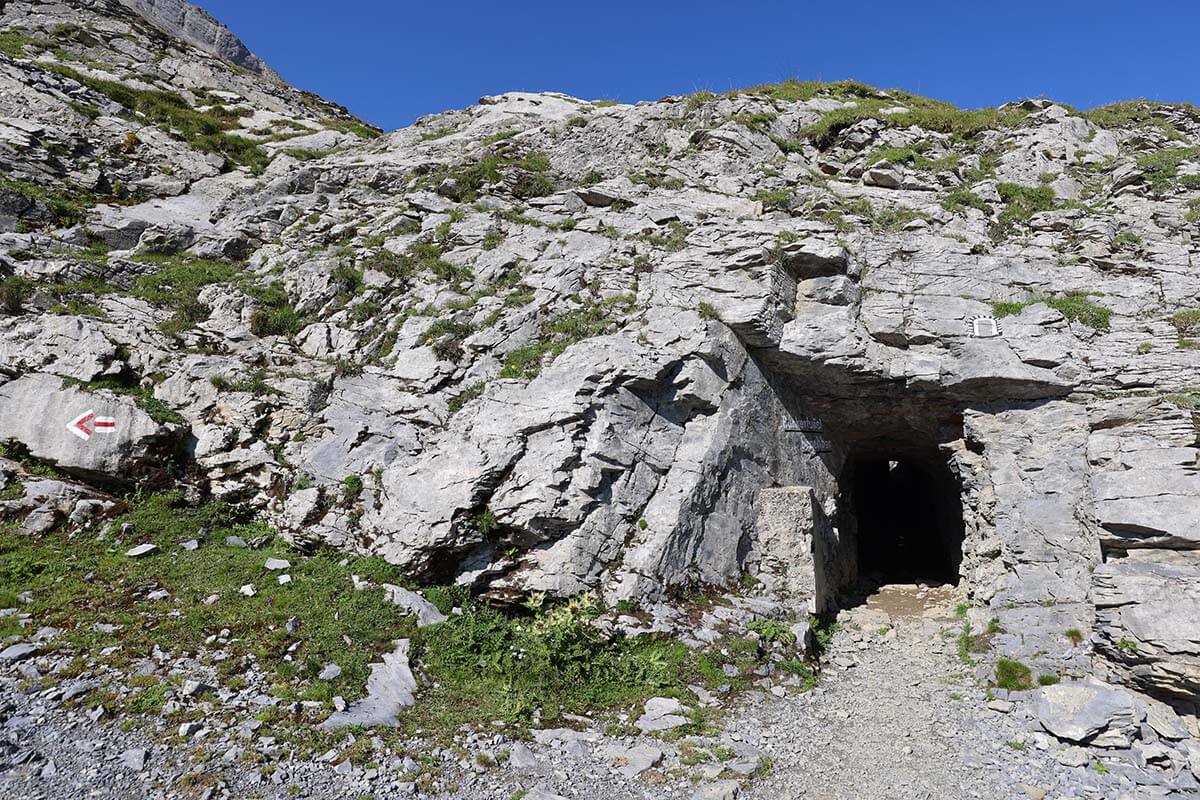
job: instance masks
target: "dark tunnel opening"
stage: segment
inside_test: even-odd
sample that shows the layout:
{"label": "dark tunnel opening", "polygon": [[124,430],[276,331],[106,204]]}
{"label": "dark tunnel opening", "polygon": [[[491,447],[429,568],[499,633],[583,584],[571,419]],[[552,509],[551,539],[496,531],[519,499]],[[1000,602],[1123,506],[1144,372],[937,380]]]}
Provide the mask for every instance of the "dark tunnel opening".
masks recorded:
{"label": "dark tunnel opening", "polygon": [[933,450],[915,452],[861,451],[850,458],[842,475],[842,492],[854,517],[859,581],[875,584],[916,583],[958,584],[964,534],[960,482],[940,452]]}

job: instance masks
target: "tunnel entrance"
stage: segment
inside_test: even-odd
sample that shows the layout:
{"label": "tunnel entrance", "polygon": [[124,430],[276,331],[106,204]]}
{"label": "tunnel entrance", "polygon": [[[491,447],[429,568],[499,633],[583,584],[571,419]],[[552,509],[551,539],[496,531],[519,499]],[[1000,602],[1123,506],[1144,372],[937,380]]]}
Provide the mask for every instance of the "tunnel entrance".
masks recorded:
{"label": "tunnel entrance", "polygon": [[843,510],[853,514],[859,582],[876,585],[904,583],[958,584],[964,530],[960,482],[938,449],[892,451],[864,448],[850,457],[842,473]]}

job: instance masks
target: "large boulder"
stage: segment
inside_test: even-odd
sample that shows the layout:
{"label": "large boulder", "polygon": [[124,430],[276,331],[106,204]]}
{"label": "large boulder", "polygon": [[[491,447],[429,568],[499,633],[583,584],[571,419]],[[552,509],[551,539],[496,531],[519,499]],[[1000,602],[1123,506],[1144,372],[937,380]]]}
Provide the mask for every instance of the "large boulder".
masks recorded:
{"label": "large boulder", "polygon": [[0,442],[17,445],[31,457],[86,479],[113,484],[137,481],[148,483],[162,482],[175,458],[179,439],[179,427],[158,423],[131,398],[107,390],[89,391],[80,386],[66,385],[61,377],[34,372],[0,386],[0,420],[5,421],[0,431]]}
{"label": "large boulder", "polygon": [[1142,716],[1131,692],[1093,679],[1065,682],[1041,688],[1035,712],[1042,727],[1059,739],[1080,744],[1091,744],[1095,746],[1128,747],[1134,733],[1135,726],[1140,723]]}

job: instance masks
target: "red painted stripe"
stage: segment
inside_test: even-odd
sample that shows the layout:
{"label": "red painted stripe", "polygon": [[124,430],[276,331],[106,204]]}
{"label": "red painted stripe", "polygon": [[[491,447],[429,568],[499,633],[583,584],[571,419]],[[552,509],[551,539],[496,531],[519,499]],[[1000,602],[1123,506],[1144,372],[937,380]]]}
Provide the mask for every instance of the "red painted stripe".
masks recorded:
{"label": "red painted stripe", "polygon": [[115,422],[103,421],[96,421],[95,423],[96,427],[115,427]]}

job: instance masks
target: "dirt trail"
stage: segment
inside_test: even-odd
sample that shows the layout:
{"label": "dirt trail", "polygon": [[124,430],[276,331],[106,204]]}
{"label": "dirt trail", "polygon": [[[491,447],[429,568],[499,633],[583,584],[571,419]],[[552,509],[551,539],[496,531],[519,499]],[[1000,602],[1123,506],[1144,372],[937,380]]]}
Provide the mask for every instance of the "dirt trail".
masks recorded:
{"label": "dirt trail", "polygon": [[1019,797],[996,786],[999,742],[992,736],[979,737],[978,712],[986,701],[982,691],[974,687],[969,671],[957,658],[955,640],[958,624],[954,612],[956,599],[951,589],[892,586],[869,598],[865,604],[839,614],[840,629],[831,643],[821,687],[809,695],[770,706],[758,714],[768,741],[773,744],[774,769],[746,793],[751,798],[826,800],[871,800]]}

